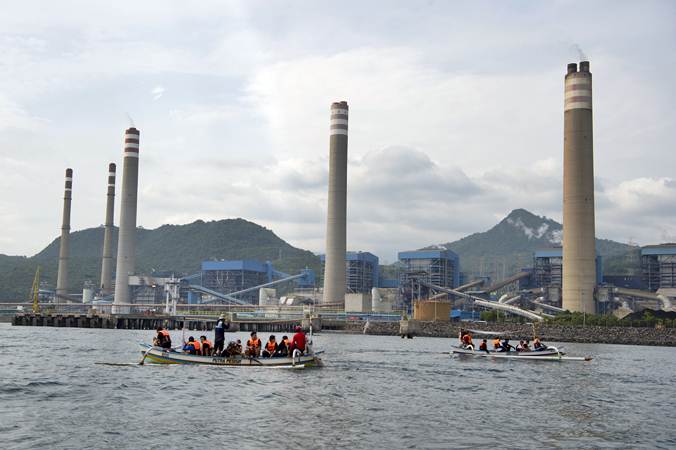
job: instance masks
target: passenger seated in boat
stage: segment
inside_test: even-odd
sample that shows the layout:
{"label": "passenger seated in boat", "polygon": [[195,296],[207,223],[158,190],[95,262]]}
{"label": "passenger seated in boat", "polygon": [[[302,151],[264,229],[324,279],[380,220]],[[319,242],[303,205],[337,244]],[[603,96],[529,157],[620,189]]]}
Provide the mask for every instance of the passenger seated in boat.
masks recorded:
{"label": "passenger seated in boat", "polygon": [[162,327],[158,327],[156,336],[153,340],[153,345],[167,349],[171,349],[171,339],[170,335],[168,331]]}
{"label": "passenger seated in boat", "polygon": [[487,340],[485,339],[484,338],[480,344],[479,350],[482,351],[486,351],[484,352],[489,353],[488,348]]}
{"label": "passenger seated in boat", "polygon": [[230,341],[227,346],[225,350],[222,352],[221,356],[225,357],[229,357],[240,356],[242,351],[241,340],[238,339],[237,341]]}
{"label": "passenger seated in boat", "polygon": [[214,347],[212,341],[208,340],[206,336],[202,336],[201,335],[200,340],[202,351],[202,355],[205,356],[210,356],[212,355],[213,347]]}
{"label": "passenger seated in boat", "polygon": [[306,348],[306,339],[305,334],[300,326],[295,326],[294,331],[296,332],[292,338],[291,343],[289,347],[289,354],[292,355],[294,350],[299,350],[304,355]]}
{"label": "passenger seated in boat", "polygon": [[190,335],[187,342],[184,342],[183,348],[182,348],[185,353],[192,354],[196,354],[196,350],[194,337]]}
{"label": "passenger seated in boat", "polygon": [[533,350],[536,351],[542,351],[547,349],[547,346],[545,345],[540,341],[539,337],[536,337],[533,344]]}
{"label": "passenger seated in boat", "polygon": [[262,352],[262,356],[265,357],[273,357],[275,354],[277,350],[278,345],[277,345],[275,336],[271,335]]}
{"label": "passenger seated in boat", "polygon": [[501,344],[500,338],[496,338],[492,341],[494,351],[500,348]]}
{"label": "passenger seated in boat", "polygon": [[516,347],[516,351],[519,352],[523,351],[523,345],[524,341],[522,339]]}
{"label": "passenger seated in boat", "polygon": [[274,356],[279,357],[284,357],[288,356],[289,352],[289,340],[288,336],[284,335],[281,341],[277,344],[277,349]]}
{"label": "passenger seated in boat", "polygon": [[469,348],[473,349],[474,348],[471,335],[469,333],[465,333],[462,337],[462,344],[464,348]]}
{"label": "passenger seated in boat", "polygon": [[509,344],[509,339],[505,339],[502,343],[500,349],[497,351],[502,352],[508,352],[514,348],[513,346]]}
{"label": "passenger seated in boat", "polygon": [[523,343],[522,347],[522,351],[528,352],[531,351],[528,340],[525,340]]}
{"label": "passenger seated in boat", "polygon": [[246,356],[251,357],[259,357],[260,355],[262,344],[261,340],[257,337],[257,333],[253,330],[250,335],[250,339],[247,341]]}

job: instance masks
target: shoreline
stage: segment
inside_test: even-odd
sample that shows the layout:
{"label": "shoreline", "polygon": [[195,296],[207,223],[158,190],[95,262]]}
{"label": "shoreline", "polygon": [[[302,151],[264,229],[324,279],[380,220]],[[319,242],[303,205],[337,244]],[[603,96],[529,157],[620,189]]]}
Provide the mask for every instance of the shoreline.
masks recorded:
{"label": "shoreline", "polygon": [[[623,327],[577,326],[572,326],[536,324],[536,334],[543,342],[582,343],[676,347],[676,328]],[[468,322],[458,323],[424,322],[416,321],[414,336],[423,337],[458,338],[460,329],[480,330],[490,332],[499,332],[507,334],[511,340],[533,339],[533,327],[529,324],[495,323],[480,323]],[[349,322],[340,329],[329,326],[322,331],[352,334],[360,334],[400,336],[399,322],[369,322],[368,328],[364,334],[365,322]],[[475,340],[481,336],[475,335]]]}

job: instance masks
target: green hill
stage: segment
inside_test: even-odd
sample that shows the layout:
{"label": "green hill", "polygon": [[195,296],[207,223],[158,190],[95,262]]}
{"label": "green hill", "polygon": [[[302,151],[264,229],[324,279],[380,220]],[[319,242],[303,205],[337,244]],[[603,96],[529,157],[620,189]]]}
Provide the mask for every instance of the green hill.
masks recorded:
{"label": "green hill", "polygon": [[[251,259],[272,262],[275,269],[289,273],[296,273],[305,267],[311,267],[319,275],[320,265],[319,258],[311,252],[293,247],[270,230],[240,218],[206,222],[200,220],[186,225],[165,225],[153,230],[137,229],[137,272],[142,273],[173,271],[177,274],[190,274],[199,271],[201,262],[210,259]],[[42,279],[54,288],[56,277],[60,239],[59,237],[32,258],[0,255],[0,300],[22,300],[28,297],[36,266],[41,265],[43,274]],[[84,281],[90,280],[98,284],[100,276],[101,257],[104,228],[100,227],[72,232],[70,240],[69,284],[73,293],[80,291]],[[113,248],[117,249],[117,229],[114,230]]]}

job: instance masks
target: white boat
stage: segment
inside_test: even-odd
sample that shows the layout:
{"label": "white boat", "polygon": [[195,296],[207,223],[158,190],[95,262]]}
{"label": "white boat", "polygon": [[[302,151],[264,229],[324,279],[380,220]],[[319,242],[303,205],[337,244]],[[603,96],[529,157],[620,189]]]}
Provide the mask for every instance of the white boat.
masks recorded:
{"label": "white boat", "polygon": [[296,353],[292,356],[286,357],[250,357],[241,355],[224,357],[222,356],[201,356],[149,345],[150,344],[139,344],[143,355],[143,361],[147,360],[150,362],[158,364],[194,364],[218,366],[239,366],[289,368],[293,368],[318,367],[322,365],[322,361],[317,355],[322,352],[313,352],[309,354],[300,354]]}
{"label": "white boat", "polygon": [[450,355],[475,357],[480,358],[492,358],[503,359],[524,360],[571,361],[590,361],[592,357],[571,357],[567,356],[556,347],[548,346],[545,350],[535,351],[513,351],[505,352],[476,350],[473,348],[466,348],[458,346],[453,346]]}

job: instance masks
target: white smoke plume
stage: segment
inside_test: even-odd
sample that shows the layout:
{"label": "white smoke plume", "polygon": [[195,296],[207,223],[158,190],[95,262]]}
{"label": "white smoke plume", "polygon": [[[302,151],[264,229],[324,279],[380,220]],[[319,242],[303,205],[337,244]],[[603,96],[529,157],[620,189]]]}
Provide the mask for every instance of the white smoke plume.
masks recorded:
{"label": "white smoke plume", "polygon": [[586,55],[578,44],[573,44],[572,47],[577,53],[579,58],[579,61],[588,61],[587,55]]}
{"label": "white smoke plume", "polygon": [[132,128],[135,128],[135,125],[133,120],[130,114],[129,113],[125,113],[127,117],[129,122],[129,126]]}

